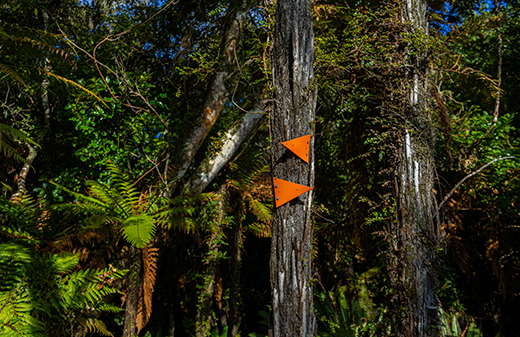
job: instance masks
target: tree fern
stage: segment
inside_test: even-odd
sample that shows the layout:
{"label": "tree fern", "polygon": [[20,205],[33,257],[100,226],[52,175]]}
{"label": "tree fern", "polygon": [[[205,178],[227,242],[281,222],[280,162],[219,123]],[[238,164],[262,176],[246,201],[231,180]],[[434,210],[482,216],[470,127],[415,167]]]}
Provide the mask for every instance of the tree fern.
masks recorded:
{"label": "tree fern", "polygon": [[87,181],[88,194],[86,195],[71,191],[64,187],[55,184],[75,197],[77,202],[55,206],[55,208],[69,211],[77,215],[80,214],[87,215],[86,219],[90,224],[95,225],[106,223],[112,223],[119,227],[125,240],[137,248],[145,247],[154,237],[157,226],[180,229],[185,232],[193,230],[198,224],[193,218],[201,208],[201,204],[213,198],[210,194],[205,194],[187,197],[181,196],[168,200],[162,197],[151,198],[142,194],[131,181],[128,175],[115,165],[109,162],[106,167],[110,172],[110,179],[112,185],[104,184],[94,181]]}
{"label": "tree fern", "polygon": [[[146,325],[152,311],[152,296],[155,284],[157,257],[157,249],[149,246],[155,235],[157,226],[172,227],[188,232],[198,224],[193,219],[202,202],[210,199],[211,195],[204,195],[192,197],[179,197],[168,200],[167,198],[146,195],[138,190],[136,186],[137,181],[132,182],[127,174],[114,164],[109,162],[106,166],[110,173],[110,184],[93,181],[87,181],[88,194],[83,195],[59,186],[76,198],[76,202],[54,206],[54,209],[70,213],[76,217],[81,215],[87,228],[100,227],[118,229],[125,240],[134,247],[139,249],[138,254],[131,256],[129,263],[137,266],[142,265],[142,271],[137,267],[138,277],[133,277],[131,272],[127,280],[128,287],[136,281],[139,291],[137,302],[137,315],[135,325],[139,331]],[[76,286],[70,289],[72,294],[85,293],[84,297],[93,304],[108,294],[101,292],[96,292],[94,288],[89,292],[80,291],[83,283],[75,282],[64,286]],[[92,329],[96,327],[97,331],[101,332],[102,327],[90,324],[86,320],[85,325]],[[68,239],[63,238],[63,243]]]}

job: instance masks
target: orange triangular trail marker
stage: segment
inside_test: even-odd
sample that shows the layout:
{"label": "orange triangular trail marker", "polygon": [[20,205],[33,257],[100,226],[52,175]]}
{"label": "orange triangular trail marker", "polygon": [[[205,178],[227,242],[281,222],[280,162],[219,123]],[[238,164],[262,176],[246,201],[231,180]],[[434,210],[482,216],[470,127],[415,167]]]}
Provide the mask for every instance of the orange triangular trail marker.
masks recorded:
{"label": "orange triangular trail marker", "polygon": [[282,142],[282,144],[303,160],[307,163],[309,163],[309,154],[310,140],[311,134],[297,138],[284,142]]}
{"label": "orange triangular trail marker", "polygon": [[306,192],[314,188],[283,180],[278,178],[273,178],[273,182],[275,194],[275,200],[276,208],[284,204]]}

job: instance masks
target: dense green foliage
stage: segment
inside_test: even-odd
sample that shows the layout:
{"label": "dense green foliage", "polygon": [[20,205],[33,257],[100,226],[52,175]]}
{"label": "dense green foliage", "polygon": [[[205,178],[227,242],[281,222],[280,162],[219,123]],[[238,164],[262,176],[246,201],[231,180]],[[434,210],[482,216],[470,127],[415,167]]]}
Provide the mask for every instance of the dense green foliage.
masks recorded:
{"label": "dense green foliage", "polygon": [[[255,124],[239,148],[211,178],[202,195],[188,194],[183,187],[198,168],[207,168],[218,159],[231,126],[239,124],[246,110],[269,115],[270,61],[274,14],[273,5],[252,1],[88,1],[0,0],[0,336],[49,336],[122,335],[129,306],[135,306],[134,333],[143,336],[267,336],[270,305],[269,262],[272,191],[268,159],[270,135],[264,118]],[[515,2],[466,1],[429,3],[430,35],[414,34],[398,17],[401,1],[321,1],[313,4],[318,102],[315,138],[316,176],[314,210],[315,307],[319,336],[391,336],[399,311],[398,294],[392,274],[406,261],[391,262],[393,241],[387,226],[398,217],[394,191],[396,155],[403,129],[405,51],[427,54],[431,95],[428,104],[434,125],[436,179],[434,188],[443,240],[437,264],[440,332],[444,336],[511,336],[520,329],[516,315],[519,310],[520,172],[520,114],[517,102],[520,85],[520,6]],[[203,134],[201,145],[186,144],[197,133]],[[232,30],[241,13],[248,13],[237,31]],[[128,295],[135,281],[137,296]],[[213,122],[208,113],[219,110]],[[191,145],[197,148],[187,157]]]}

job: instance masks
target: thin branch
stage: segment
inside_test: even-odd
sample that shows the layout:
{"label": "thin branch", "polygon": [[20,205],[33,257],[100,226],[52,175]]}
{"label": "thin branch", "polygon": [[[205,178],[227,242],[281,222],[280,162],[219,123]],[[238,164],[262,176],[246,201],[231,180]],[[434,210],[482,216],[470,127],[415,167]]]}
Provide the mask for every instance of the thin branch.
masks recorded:
{"label": "thin branch", "polygon": [[458,188],[463,183],[468,179],[474,176],[483,170],[487,167],[496,162],[501,160],[512,159],[516,159],[516,157],[512,156],[508,156],[510,157],[500,157],[491,161],[483,166],[477,170],[469,174],[460,181],[444,198],[442,202],[439,205],[437,209],[440,210],[443,205],[450,199],[453,194]]}
{"label": "thin branch", "polygon": [[[145,24],[150,21],[156,16],[163,11],[172,4],[176,4],[179,0],[172,0],[148,19],[118,34],[114,35],[108,35],[95,46],[91,57],[93,58],[95,66],[102,80],[105,84],[110,93],[115,100],[122,105],[128,107],[132,109],[138,109],[138,111],[143,111],[149,113],[149,111],[141,107],[134,106],[131,104],[126,104],[120,101],[116,96],[108,84],[99,66],[100,63],[107,68],[109,68],[97,60],[96,56],[96,52],[97,48],[101,46],[106,41],[114,42],[120,39],[124,35],[132,30],[137,28]],[[163,125],[167,126],[166,122],[158,115],[156,111],[152,107],[152,110],[163,124]],[[110,69],[109,70],[117,76],[115,72]],[[151,107],[146,100],[144,100],[147,105]]]}

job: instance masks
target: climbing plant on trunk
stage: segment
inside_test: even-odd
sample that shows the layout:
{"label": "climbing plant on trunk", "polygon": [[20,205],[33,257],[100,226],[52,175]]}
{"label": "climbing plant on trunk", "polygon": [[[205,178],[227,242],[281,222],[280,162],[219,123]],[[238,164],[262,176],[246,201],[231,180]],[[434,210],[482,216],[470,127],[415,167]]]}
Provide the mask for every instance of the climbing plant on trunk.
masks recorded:
{"label": "climbing plant on trunk", "polygon": [[[313,46],[314,36],[309,2],[305,1],[298,2],[281,0],[276,3],[276,14],[275,33],[272,60],[273,90],[274,107],[270,121],[272,140],[271,147],[272,173],[273,177],[312,187],[314,180],[314,163],[311,138],[308,164],[283,147],[282,142],[309,134],[313,134],[317,91],[314,82],[313,60],[314,54]],[[273,215],[271,258],[270,265],[272,296],[272,336],[314,336],[316,331],[316,323],[313,307],[313,293],[311,283],[311,256],[313,231],[311,217],[312,190],[277,208]]]}
{"label": "climbing plant on trunk", "polygon": [[393,278],[395,288],[399,290],[399,299],[397,308],[396,331],[400,336],[435,336],[437,315],[438,300],[436,292],[436,272],[434,268],[437,245],[440,239],[439,228],[436,224],[437,209],[433,192],[435,166],[433,150],[433,137],[434,131],[431,113],[428,107],[429,86],[428,75],[427,44],[429,40],[426,17],[426,2],[422,0],[408,0],[401,3],[400,20],[405,30],[406,47],[404,51],[405,69],[402,83],[404,98],[404,103],[400,114],[403,120],[397,158],[395,187],[397,206],[397,220],[391,230],[395,247],[393,258],[397,258],[399,274]]}

